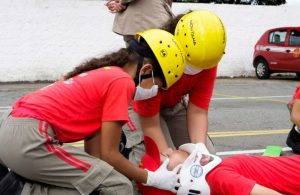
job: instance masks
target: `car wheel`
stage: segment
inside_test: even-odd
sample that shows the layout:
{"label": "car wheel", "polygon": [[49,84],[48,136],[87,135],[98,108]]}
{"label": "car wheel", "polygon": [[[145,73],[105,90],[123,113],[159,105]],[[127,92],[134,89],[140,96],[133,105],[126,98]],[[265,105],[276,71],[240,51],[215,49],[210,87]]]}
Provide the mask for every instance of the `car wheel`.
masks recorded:
{"label": "car wheel", "polygon": [[262,60],[257,60],[255,63],[255,69],[256,75],[258,79],[268,79],[270,76],[270,70],[268,66],[268,64],[265,60],[261,59]]}

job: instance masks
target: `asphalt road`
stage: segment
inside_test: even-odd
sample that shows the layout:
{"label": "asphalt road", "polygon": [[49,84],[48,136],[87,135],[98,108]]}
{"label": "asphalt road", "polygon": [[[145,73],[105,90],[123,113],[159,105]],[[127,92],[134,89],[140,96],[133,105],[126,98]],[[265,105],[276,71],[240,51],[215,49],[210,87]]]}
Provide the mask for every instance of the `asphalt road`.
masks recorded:
{"label": "asphalt road", "polygon": [[[255,78],[243,79],[217,79],[209,113],[209,132],[214,142],[219,155],[246,153],[250,153],[261,154],[263,149],[268,145],[274,145],[283,147],[287,147],[285,143],[286,138],[291,126],[289,111],[286,106],[299,82],[298,80],[291,78],[286,78],[279,77],[266,80],[259,80]],[[285,152],[286,156],[290,152]],[[284,148],[286,151],[290,148]]]}
{"label": "asphalt road", "polygon": [[[209,133],[215,145],[218,154],[222,156],[228,156],[243,153],[251,153],[261,155],[264,149],[268,145],[274,145],[284,147],[283,155],[291,155],[285,143],[286,138],[291,126],[289,115],[286,105],[291,98],[295,88],[298,85],[299,81],[291,77],[274,77],[267,80],[259,80],[255,78],[241,78],[227,79],[217,78],[213,96],[209,112]],[[19,97],[29,92],[46,85],[49,83],[28,83],[6,84],[2,83],[0,86],[0,114],[4,111]]]}

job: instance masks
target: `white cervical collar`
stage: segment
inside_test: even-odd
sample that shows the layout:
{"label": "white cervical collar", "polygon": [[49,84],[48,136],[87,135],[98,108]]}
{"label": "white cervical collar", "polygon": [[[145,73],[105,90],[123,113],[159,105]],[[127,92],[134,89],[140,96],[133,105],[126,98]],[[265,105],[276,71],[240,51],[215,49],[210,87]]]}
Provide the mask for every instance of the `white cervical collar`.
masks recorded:
{"label": "white cervical collar", "polygon": [[[179,151],[180,150],[188,151],[190,154],[184,162],[180,171],[179,176],[181,186],[178,190],[177,194],[180,195],[188,195],[186,194],[193,195],[210,195],[210,189],[207,183],[205,178],[208,173],[222,161],[218,156],[213,155],[208,152],[204,144],[199,143],[194,145],[188,144],[184,144],[179,147]],[[212,160],[203,166],[199,163],[203,155],[209,155],[213,160]]]}

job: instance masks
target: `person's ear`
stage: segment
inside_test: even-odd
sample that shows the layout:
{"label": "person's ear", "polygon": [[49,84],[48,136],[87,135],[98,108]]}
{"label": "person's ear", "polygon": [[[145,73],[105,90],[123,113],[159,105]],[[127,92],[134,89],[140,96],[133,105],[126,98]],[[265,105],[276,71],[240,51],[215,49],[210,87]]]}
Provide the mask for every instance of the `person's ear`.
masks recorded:
{"label": "person's ear", "polygon": [[152,64],[147,63],[143,65],[140,71],[141,74],[149,74],[153,71],[153,67]]}

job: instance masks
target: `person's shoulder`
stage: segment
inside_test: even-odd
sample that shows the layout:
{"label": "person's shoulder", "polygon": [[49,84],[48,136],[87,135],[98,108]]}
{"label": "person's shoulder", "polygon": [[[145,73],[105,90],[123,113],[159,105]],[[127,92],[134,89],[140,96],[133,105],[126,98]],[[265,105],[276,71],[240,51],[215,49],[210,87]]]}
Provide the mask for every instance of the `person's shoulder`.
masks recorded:
{"label": "person's shoulder", "polygon": [[132,87],[134,88],[135,86],[133,80],[133,78],[127,73],[123,70],[123,68],[115,66],[111,66],[109,67],[105,67],[109,69],[107,70],[110,70],[111,76],[114,77],[113,82],[118,83],[122,83],[123,86],[127,84],[127,85]]}
{"label": "person's shoulder", "polygon": [[109,77],[113,79],[121,78],[125,78],[132,79],[130,75],[124,71],[122,67],[114,66],[105,66],[107,67],[103,67],[98,69],[94,71],[96,73],[93,73],[97,75],[101,74],[103,78],[104,77]]}

